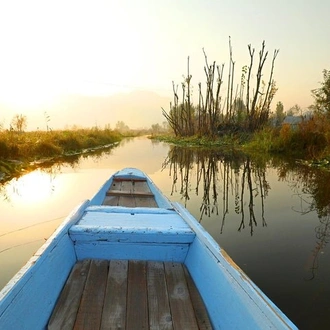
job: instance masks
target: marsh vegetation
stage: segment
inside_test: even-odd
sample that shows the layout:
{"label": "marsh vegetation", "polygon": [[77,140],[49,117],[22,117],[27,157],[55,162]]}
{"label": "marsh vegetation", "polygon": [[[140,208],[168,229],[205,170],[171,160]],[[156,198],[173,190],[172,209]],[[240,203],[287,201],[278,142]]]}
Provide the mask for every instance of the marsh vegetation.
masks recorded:
{"label": "marsh vegetation", "polygon": [[[239,83],[235,83],[236,69],[231,42],[229,38],[229,65],[226,75],[224,71],[225,65],[216,65],[215,61],[210,65],[206,53],[203,48],[205,62],[204,69],[206,80],[206,87],[203,93],[202,83],[198,83],[198,95],[197,102],[193,103],[193,88],[188,56],[187,74],[181,84],[182,92],[178,92],[178,86],[173,81],[173,101],[170,105],[170,111],[163,110],[163,114],[172,130],[174,137],[167,137],[165,140],[181,144],[238,148],[242,148],[247,152],[266,152],[272,154],[283,154],[320,163],[329,164],[330,157],[330,70],[323,70],[323,82],[320,83],[320,87],[311,91],[315,103],[309,106],[308,111],[304,113],[297,104],[285,112],[282,102],[277,103],[275,112],[271,112],[271,105],[277,90],[274,74],[275,64],[279,51],[275,49],[268,70],[266,66],[268,52],[263,41],[257,57],[253,47],[248,44],[249,64],[242,67]],[[295,119],[295,123],[284,120],[287,116]]]}
{"label": "marsh vegetation", "polygon": [[76,153],[86,152],[95,148],[105,147],[121,140],[124,136],[117,131],[106,129],[93,128],[89,129],[63,130],[53,131],[52,130],[44,131],[25,132],[22,130],[4,130],[0,131],[0,179],[18,174],[23,169],[25,169],[31,165],[31,162],[39,161],[47,159],[72,155]]}
{"label": "marsh vegetation", "polygon": [[102,145],[113,143],[121,139],[121,135],[118,133],[107,129],[103,130],[95,128],[93,129],[83,129],[73,130],[53,131],[45,132],[41,131],[31,132],[18,132],[14,131],[0,132],[0,157],[5,159],[26,160],[33,160],[45,157],[52,157],[75,152],[82,149],[91,148]]}

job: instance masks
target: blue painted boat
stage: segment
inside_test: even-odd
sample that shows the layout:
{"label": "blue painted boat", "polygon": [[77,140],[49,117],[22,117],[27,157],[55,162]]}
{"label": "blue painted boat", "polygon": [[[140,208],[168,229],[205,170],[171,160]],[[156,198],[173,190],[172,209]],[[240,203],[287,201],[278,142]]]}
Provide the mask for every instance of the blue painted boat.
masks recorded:
{"label": "blue painted boat", "polygon": [[[117,318],[114,326],[107,326],[103,319],[97,328],[106,328],[195,329],[296,329],[296,327],[281,311],[244,273],[186,209],[178,203],[172,203],[161,193],[148,176],[136,169],[126,168],[114,174],[100,189],[92,199],[84,202],[73,211],[56,231],[39,250],[5,287],[0,293],[0,329],[67,329],[76,328],[95,329],[86,317],[91,316],[94,322],[96,318],[90,301],[87,302],[85,313],[79,323],[77,313],[84,309],[81,305],[83,300],[99,297],[91,294],[79,293],[81,286],[86,287],[91,275],[92,264],[95,270],[103,267],[109,273],[113,264],[122,269],[130,268],[139,279],[138,290],[133,294],[127,293],[133,280],[128,274],[124,283],[118,280],[118,272],[112,277],[113,283],[126,290],[119,298],[128,300],[137,305],[132,324],[127,319],[122,326],[118,323],[121,315],[130,313],[131,306],[118,311],[118,300],[115,312],[111,311],[112,319]],[[157,285],[164,283],[165,287],[170,287],[177,265],[181,265],[197,289],[208,318],[195,326],[189,323],[194,316],[190,317],[184,304],[185,297],[196,294],[182,280],[179,285],[175,284],[173,290],[165,294],[169,301],[167,315],[160,312],[162,305],[156,296],[161,290],[158,285],[156,290],[141,280],[143,276]],[[75,276],[75,267],[79,267],[79,284],[84,277],[84,284],[79,285],[71,279]],[[146,300],[142,297],[142,286],[147,287]],[[93,278],[95,290],[102,285]],[[177,323],[177,314],[183,319],[182,324]],[[154,316],[147,307],[157,309]],[[87,276],[85,269],[87,262],[90,268]],[[78,306],[73,314],[72,309],[78,300]],[[106,314],[105,302],[101,310]],[[144,314],[147,321],[143,320],[140,314]],[[54,314],[61,314],[60,319]]]}

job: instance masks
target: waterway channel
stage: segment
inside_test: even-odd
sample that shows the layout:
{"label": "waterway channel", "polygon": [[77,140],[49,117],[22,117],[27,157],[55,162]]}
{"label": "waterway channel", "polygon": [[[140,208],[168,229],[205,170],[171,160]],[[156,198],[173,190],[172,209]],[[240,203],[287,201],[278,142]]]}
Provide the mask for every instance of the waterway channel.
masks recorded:
{"label": "waterway channel", "polygon": [[116,171],[125,167],[136,167],[146,172],[169,199],[184,204],[221,246],[246,273],[300,329],[327,329],[330,325],[330,248],[328,243],[330,238],[330,172],[311,168],[293,162],[275,159],[255,159],[235,153],[225,155],[218,151],[175,147],[166,143],[151,141],[147,137],[123,140],[118,146],[102,152],[79,156],[39,168],[16,179],[0,184],[0,290],[38,249],[76,205],[92,196],[106,179]]}

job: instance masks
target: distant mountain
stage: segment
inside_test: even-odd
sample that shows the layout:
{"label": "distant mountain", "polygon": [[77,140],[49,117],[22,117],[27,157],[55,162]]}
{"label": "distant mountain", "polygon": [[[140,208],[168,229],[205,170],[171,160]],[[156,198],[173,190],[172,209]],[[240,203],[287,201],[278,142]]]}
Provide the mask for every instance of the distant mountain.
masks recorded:
{"label": "distant mountain", "polygon": [[148,91],[134,91],[127,93],[120,93],[109,96],[103,96],[67,95],[59,98],[51,104],[50,103],[36,109],[19,109],[12,107],[0,105],[0,122],[5,127],[9,127],[10,122],[14,115],[18,113],[27,116],[28,130],[46,129],[47,125],[47,116],[49,120],[48,126],[53,129],[60,129],[73,126],[84,127],[88,127],[97,126],[102,128],[106,125],[110,124],[113,129],[118,121],[122,121],[131,128],[148,128],[153,124],[157,123],[161,124],[166,120],[162,115],[162,107],[168,110],[170,102],[170,98],[161,96],[156,93]]}
{"label": "distant mountain", "polygon": [[134,92],[116,94],[106,97],[96,97],[76,95],[67,96],[62,98],[57,105],[48,110],[48,114],[50,118],[50,127],[59,128],[65,125],[70,126],[74,125],[86,127],[98,126],[103,127],[108,123],[113,129],[118,121],[122,121],[131,128],[138,128],[149,127],[153,124],[157,123],[161,123],[166,120],[162,115],[162,106],[166,109],[169,107],[170,99],[166,97],[162,97],[153,92],[143,91],[132,91]]}

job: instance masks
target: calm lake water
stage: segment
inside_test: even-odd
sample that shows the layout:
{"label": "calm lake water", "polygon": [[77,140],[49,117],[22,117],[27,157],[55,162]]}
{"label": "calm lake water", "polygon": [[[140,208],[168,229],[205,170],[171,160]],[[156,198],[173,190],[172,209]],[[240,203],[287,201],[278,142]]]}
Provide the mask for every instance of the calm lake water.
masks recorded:
{"label": "calm lake water", "polygon": [[0,290],[53,232],[73,208],[83,200],[90,198],[111,174],[125,167],[136,167],[146,172],[170,200],[181,202],[202,224],[222,247],[247,274],[300,329],[328,329],[330,325],[330,249],[328,242],[330,237],[330,173],[279,160],[251,159],[239,154],[224,155],[217,151],[178,148],[164,143],[150,141],[146,137],[122,141],[119,146],[99,154],[91,154],[73,158],[68,162],[57,163],[31,172],[0,186]]}

